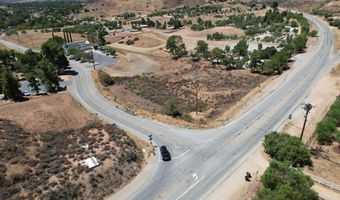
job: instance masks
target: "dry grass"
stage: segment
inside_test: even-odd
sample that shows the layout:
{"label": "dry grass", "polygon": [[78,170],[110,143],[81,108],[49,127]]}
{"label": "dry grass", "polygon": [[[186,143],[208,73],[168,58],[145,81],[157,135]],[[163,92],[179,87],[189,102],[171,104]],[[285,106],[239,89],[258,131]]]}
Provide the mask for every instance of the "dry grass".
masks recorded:
{"label": "dry grass", "polygon": [[[3,39],[22,45],[29,48],[36,49],[40,49],[41,45],[45,42],[50,38],[52,38],[52,34],[51,32],[47,33],[36,32],[32,30],[29,30],[25,32],[27,33],[19,33],[18,35],[4,36]],[[73,41],[83,41],[87,39],[83,37],[82,38],[81,34],[72,34]],[[63,37],[63,33],[62,32],[58,32],[53,34],[56,36]]]}
{"label": "dry grass", "polygon": [[1,44],[0,45],[0,50],[8,50],[10,49],[5,46]]}
{"label": "dry grass", "polygon": [[[130,139],[126,133],[114,125],[104,125],[97,123],[89,123],[85,126],[77,129],[71,129],[60,132],[48,132],[36,134],[25,133],[21,128],[9,121],[0,119],[0,150],[1,154],[0,163],[0,199],[66,199],[71,196],[74,199],[101,199],[105,196],[112,193],[134,177],[141,169],[144,158],[143,154],[134,141]],[[100,166],[90,170],[85,166],[80,165],[80,161],[93,156],[94,156],[100,161]],[[80,146],[88,144],[89,148],[85,149]]]}
{"label": "dry grass", "polygon": [[313,167],[306,168],[305,170],[313,174],[340,185],[340,148],[339,143],[336,143],[330,146],[321,146],[322,150],[322,152],[317,156],[312,156]]}
{"label": "dry grass", "polygon": [[335,28],[333,29],[333,33],[335,40],[335,46],[336,50],[340,50],[340,30]]}
{"label": "dry grass", "polygon": [[[195,116],[195,78],[194,74],[197,73],[197,69],[190,64],[188,59],[181,59],[176,61],[165,58],[157,58],[163,69],[152,73],[131,77],[115,78],[116,85],[106,88],[100,87],[105,95],[119,103],[127,109],[135,113],[151,116],[162,115],[164,106],[167,104],[168,100],[172,99],[176,101],[182,114],[182,119],[190,122],[194,125],[205,127],[214,126],[216,120],[220,121],[219,117],[227,110],[232,109],[232,107],[267,78],[264,76],[253,74],[246,70],[233,70],[229,71],[217,66],[212,65],[208,62],[200,62],[201,69],[199,71],[200,75],[199,86],[199,116]],[[167,123],[175,122],[176,125],[178,120],[170,120],[166,117],[162,117]]]}

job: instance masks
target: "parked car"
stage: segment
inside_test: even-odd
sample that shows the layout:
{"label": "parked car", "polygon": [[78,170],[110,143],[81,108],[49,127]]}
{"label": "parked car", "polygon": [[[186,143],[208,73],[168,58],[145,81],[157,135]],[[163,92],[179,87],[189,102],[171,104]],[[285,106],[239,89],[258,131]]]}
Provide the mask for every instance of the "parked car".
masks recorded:
{"label": "parked car", "polygon": [[171,160],[171,156],[169,151],[168,150],[166,146],[161,146],[160,149],[161,154],[163,162],[164,161],[169,161]]}
{"label": "parked car", "polygon": [[38,93],[38,95],[47,95],[47,91],[45,90],[40,90]]}
{"label": "parked car", "polygon": [[23,94],[23,96],[30,96],[30,93],[28,91],[24,91]]}

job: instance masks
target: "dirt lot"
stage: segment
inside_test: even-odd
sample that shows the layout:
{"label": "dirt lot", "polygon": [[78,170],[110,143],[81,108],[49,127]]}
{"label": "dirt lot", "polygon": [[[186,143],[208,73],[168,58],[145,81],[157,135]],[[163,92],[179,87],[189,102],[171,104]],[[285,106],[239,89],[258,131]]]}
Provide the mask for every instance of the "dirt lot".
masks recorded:
{"label": "dirt lot", "polygon": [[[40,49],[41,45],[45,42],[50,38],[52,38],[52,34],[51,32],[47,33],[41,33],[40,31],[36,32],[32,30],[27,30],[26,33],[19,33],[18,35],[4,36],[2,38],[11,42],[19,44],[29,48],[36,49]],[[72,34],[72,37],[73,41],[83,41],[87,39],[79,34]],[[58,32],[53,34],[56,36],[58,36],[63,38],[63,34],[62,32]]]}
{"label": "dirt lot", "polygon": [[10,120],[23,127],[25,131],[30,132],[60,131],[64,129],[77,128],[84,126],[89,120],[94,120],[94,117],[93,117],[79,106],[79,105],[72,97],[69,93],[61,93],[57,94],[52,94],[48,96],[40,97],[35,97],[27,101],[19,103],[15,103],[0,101],[0,117]]}
{"label": "dirt lot", "polygon": [[[132,77],[125,77],[115,78],[115,85],[106,89],[105,94],[132,111],[139,113],[141,109],[153,116],[164,113],[164,108],[171,100],[175,101],[185,120],[208,127],[210,123],[217,119],[227,110],[233,105],[240,100],[261,83],[266,80],[265,76],[253,74],[246,70],[226,70],[218,66],[214,66],[207,62],[202,62],[200,68],[192,66],[189,62],[189,59],[173,60],[159,58],[162,69],[156,72]],[[198,102],[199,114],[195,115],[196,101],[196,88],[198,88]]]}
{"label": "dirt lot", "polygon": [[112,66],[103,68],[103,70],[110,74],[112,76],[131,76],[138,75],[151,72],[156,71],[161,68],[160,67],[160,63],[155,60],[154,60],[147,56],[141,54],[131,53],[118,53],[118,61]]}
{"label": "dirt lot", "polygon": [[166,42],[161,40],[160,40],[152,36],[151,34],[146,33],[144,34],[140,34],[132,36],[128,36],[118,41],[118,43],[123,44],[139,47],[146,48],[156,47],[164,44]]}

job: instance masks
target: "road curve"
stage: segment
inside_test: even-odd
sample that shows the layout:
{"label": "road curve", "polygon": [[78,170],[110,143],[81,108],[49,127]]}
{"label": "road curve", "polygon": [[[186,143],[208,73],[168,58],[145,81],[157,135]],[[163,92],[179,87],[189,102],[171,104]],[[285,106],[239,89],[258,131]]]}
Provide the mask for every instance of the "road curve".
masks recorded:
{"label": "road curve", "polygon": [[280,126],[292,110],[300,105],[317,80],[334,65],[332,65],[340,60],[330,56],[334,43],[332,33],[326,24],[317,17],[306,15],[309,20],[314,21],[319,30],[319,36],[317,44],[311,52],[299,56],[291,70],[287,79],[272,93],[248,111],[225,125],[206,130],[199,130],[187,129],[165,124],[138,116],[134,116],[124,111],[116,104],[105,99],[96,89],[91,76],[91,65],[86,65],[71,61],[71,66],[79,73],[72,85],[72,91],[77,100],[88,110],[109,122],[115,123],[128,131],[146,139],[151,134],[158,145],[167,145],[171,152],[173,158],[172,162],[159,162],[154,169],[154,173],[146,181],[127,191],[118,192],[113,198],[118,199],[123,196],[127,199],[147,200],[152,199],[169,199],[173,200],[188,199],[205,199],[214,189],[218,184],[229,176],[255,147],[261,144],[264,135]]}

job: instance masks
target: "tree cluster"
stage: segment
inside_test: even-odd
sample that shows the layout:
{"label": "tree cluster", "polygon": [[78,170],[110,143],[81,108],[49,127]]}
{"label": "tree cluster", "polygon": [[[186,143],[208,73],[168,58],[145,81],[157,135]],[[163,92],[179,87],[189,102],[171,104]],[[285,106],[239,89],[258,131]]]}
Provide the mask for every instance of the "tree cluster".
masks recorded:
{"label": "tree cluster", "polygon": [[318,196],[316,192],[311,189],[313,182],[310,177],[305,175],[298,169],[293,167],[302,167],[306,165],[311,165],[310,153],[305,145],[296,137],[283,133],[272,132],[266,136],[263,144],[266,153],[268,153],[273,159],[261,178],[264,188],[258,191],[255,200],[289,199],[300,200],[317,200]]}
{"label": "tree cluster", "polygon": [[217,41],[228,40],[236,40],[240,37],[239,36],[235,34],[231,35],[227,35],[219,32],[214,32],[216,33],[208,34],[207,35],[207,40],[213,40]]}
{"label": "tree cluster", "polygon": [[318,200],[318,196],[316,192],[311,189],[313,182],[310,177],[303,174],[300,170],[290,167],[289,163],[285,162],[280,162],[274,160],[270,162],[270,166],[266,170],[261,178],[264,188],[258,191],[256,196],[253,200],[284,200],[288,199],[301,200]]}
{"label": "tree cluster", "polygon": [[197,31],[201,31],[206,29],[213,28],[214,26],[211,20],[207,20],[205,21],[201,18],[200,17],[197,19],[197,23],[193,24],[192,23],[191,30]]}
{"label": "tree cluster", "polygon": [[13,28],[17,30],[32,29],[43,29],[57,27],[61,27],[73,24],[73,14],[79,13],[82,8],[82,4],[78,2],[28,2],[30,3],[11,4],[4,8],[0,8],[0,29],[6,29],[8,30]]}
{"label": "tree cluster", "polygon": [[0,50],[0,93],[3,93],[6,99],[11,99],[16,100],[21,97],[21,92],[19,89],[20,85],[16,76],[15,73],[19,72],[24,73],[29,83],[29,85],[37,94],[40,90],[40,85],[44,85],[49,92],[55,92],[59,86],[59,81],[58,74],[63,72],[65,68],[69,65],[68,61],[64,54],[64,50],[61,44],[62,38],[57,37],[50,39],[42,45],[41,53],[37,53],[30,49],[25,52],[24,54],[11,52],[4,50]]}
{"label": "tree cluster", "polygon": [[202,15],[212,14],[213,13],[217,13],[221,12],[222,8],[220,6],[212,5],[207,5],[203,6],[199,6],[193,7],[186,6],[177,8],[173,10],[167,11],[157,11],[149,15],[150,17],[159,16],[168,15],[176,17],[185,17],[183,16],[196,17]]}

